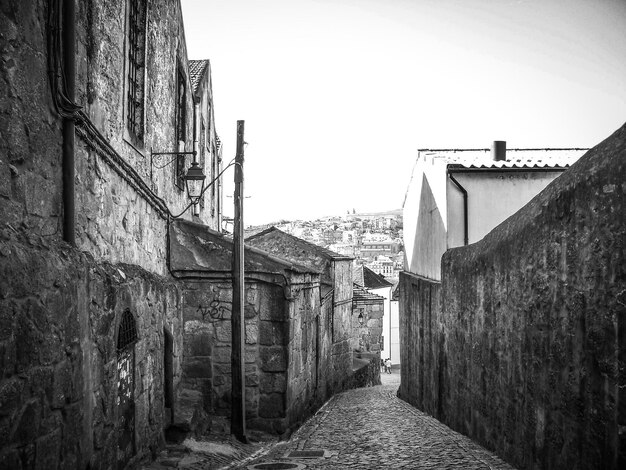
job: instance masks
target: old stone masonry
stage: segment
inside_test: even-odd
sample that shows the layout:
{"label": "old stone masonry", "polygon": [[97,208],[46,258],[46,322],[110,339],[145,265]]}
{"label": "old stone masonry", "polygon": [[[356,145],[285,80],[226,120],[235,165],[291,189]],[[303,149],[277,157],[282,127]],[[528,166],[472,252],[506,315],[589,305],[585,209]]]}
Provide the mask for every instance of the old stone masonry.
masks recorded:
{"label": "old stone masonry", "polygon": [[247,462],[239,462],[228,467],[232,469],[261,469],[265,468],[300,469],[473,469],[512,469],[512,467],[482,447],[396,397],[399,379],[398,373],[383,378],[383,385],[352,390],[336,395],[286,442],[277,444],[266,453]]}

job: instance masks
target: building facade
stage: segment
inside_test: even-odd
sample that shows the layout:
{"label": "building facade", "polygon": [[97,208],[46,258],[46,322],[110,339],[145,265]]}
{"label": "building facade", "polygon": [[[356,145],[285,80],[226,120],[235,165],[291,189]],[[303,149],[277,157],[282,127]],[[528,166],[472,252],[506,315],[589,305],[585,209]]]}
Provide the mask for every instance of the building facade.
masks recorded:
{"label": "building facade", "polygon": [[199,71],[188,61],[179,1],[68,2],[42,1],[5,3],[0,13],[1,45],[5,59],[0,66],[3,81],[0,117],[0,211],[3,215],[0,314],[3,332],[0,341],[0,395],[2,399],[0,422],[0,463],[5,468],[81,468],[104,469],[129,467],[154,454],[162,443],[163,429],[172,422],[183,376],[183,322],[180,285],[168,274],[168,226],[175,217],[195,220],[211,227],[219,227],[219,179],[193,206],[185,189],[185,174],[194,159],[211,178],[219,173],[219,146],[215,127],[208,61],[200,61]]}
{"label": "building facade", "polygon": [[317,342],[318,354],[321,362],[318,367],[317,395],[325,400],[337,392],[346,388],[348,379],[352,373],[352,351],[350,343],[353,322],[352,315],[353,288],[352,281],[352,258],[331,251],[303,240],[272,227],[245,239],[247,244],[291,261],[311,268],[321,273],[320,283],[321,287],[320,300],[321,310],[315,321],[318,326]]}

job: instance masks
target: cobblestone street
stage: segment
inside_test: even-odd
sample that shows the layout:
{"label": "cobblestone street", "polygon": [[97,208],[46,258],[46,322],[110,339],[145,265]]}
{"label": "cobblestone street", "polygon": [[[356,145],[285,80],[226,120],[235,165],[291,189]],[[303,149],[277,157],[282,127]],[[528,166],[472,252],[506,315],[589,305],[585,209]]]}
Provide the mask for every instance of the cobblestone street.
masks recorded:
{"label": "cobblestone street", "polygon": [[[433,418],[423,413],[396,397],[396,393],[399,383],[399,372],[395,371],[392,375],[382,374],[383,386],[352,390],[335,396],[311,419],[286,442],[276,444],[267,453],[248,462],[233,464],[226,468],[235,469],[257,468],[262,469],[314,468],[319,469],[507,469],[513,468],[493,454],[464,436],[453,431]],[[323,451],[325,456],[316,458],[298,458],[288,457],[295,451],[308,451],[309,456],[315,450]],[[289,468],[288,463],[301,464]]]}

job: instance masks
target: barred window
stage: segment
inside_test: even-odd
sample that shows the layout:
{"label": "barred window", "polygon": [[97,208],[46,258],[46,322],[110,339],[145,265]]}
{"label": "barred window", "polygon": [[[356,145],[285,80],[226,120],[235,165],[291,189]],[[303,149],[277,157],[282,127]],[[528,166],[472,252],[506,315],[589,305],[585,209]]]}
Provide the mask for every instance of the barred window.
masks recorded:
{"label": "barred window", "polygon": [[118,351],[126,349],[134,345],[138,338],[136,324],[133,316],[129,309],[126,309],[123,314],[120,323],[118,331],[117,347]]}
{"label": "barred window", "polygon": [[144,132],[144,106],[145,84],[145,52],[146,30],[146,0],[129,0],[127,30],[128,51],[127,72],[127,128],[131,137],[137,143],[143,146]]}
{"label": "barred window", "polygon": [[[186,82],[184,73],[179,65],[177,68],[177,86],[176,109],[176,127],[175,131],[176,137],[176,143],[179,151],[185,151],[184,146],[186,138]],[[184,190],[185,180],[185,154],[177,154],[176,165],[175,184],[180,190]]]}
{"label": "barred window", "polygon": [[[205,165],[206,159],[206,155],[207,151],[206,144],[206,133],[205,122],[202,118],[201,126],[199,148],[199,164],[203,169],[207,167]],[[200,199],[200,207],[204,208],[205,203],[204,196]],[[211,174],[206,177],[210,180]]]}

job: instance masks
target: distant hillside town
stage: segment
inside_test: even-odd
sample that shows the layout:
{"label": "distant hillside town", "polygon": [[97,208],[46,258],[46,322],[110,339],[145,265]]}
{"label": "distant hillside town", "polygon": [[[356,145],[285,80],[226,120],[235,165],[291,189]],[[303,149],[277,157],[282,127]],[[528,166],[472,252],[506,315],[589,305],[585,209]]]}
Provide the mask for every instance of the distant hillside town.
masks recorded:
{"label": "distant hillside town", "polygon": [[403,267],[404,257],[402,213],[401,209],[384,212],[368,213],[358,213],[354,210],[348,212],[342,216],[328,216],[311,221],[305,220],[288,221],[284,220],[269,224],[246,228],[247,237],[273,226],[285,232],[340,254],[354,257],[356,265],[365,265],[373,271],[395,283]]}

